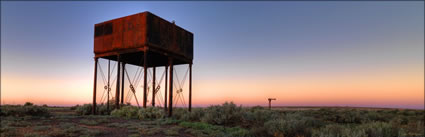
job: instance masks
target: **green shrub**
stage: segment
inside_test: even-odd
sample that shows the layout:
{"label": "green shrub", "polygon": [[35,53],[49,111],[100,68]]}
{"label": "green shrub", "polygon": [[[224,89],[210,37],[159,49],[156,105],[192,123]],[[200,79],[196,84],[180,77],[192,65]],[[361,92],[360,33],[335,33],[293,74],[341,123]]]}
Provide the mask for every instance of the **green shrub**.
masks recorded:
{"label": "green shrub", "polygon": [[80,108],[80,105],[76,105],[71,107],[70,106],[70,110],[76,110],[79,106]]}
{"label": "green shrub", "polygon": [[416,115],[416,112],[414,110],[410,110],[406,109],[407,110],[401,110],[397,113],[404,115],[405,116],[412,116]]}
{"label": "green shrub", "polygon": [[252,108],[245,111],[244,111],[243,115],[243,119],[244,123],[250,126],[263,126],[264,123],[271,119],[274,119],[278,117],[275,111],[270,110],[266,109],[258,108]]}
{"label": "green shrub", "polygon": [[[238,127],[226,128],[222,126],[207,124],[209,123],[195,122],[181,122],[179,125],[183,127],[192,129],[196,131],[200,131],[202,133],[208,134],[205,136],[220,137],[244,137],[251,136],[248,130]],[[198,132],[197,134],[200,134],[201,136],[203,135]]]}
{"label": "green shrub", "polygon": [[203,108],[192,108],[192,110],[189,114],[188,112],[187,118],[185,118],[185,120],[194,121],[201,121],[202,117],[204,117],[205,113],[205,112]]}
{"label": "green shrub", "polygon": [[112,116],[121,117],[129,118],[131,119],[135,119],[139,117],[139,108],[134,106],[126,106],[122,107],[123,108],[113,110],[111,113]]}
{"label": "green shrub", "polygon": [[[90,104],[85,104],[81,106],[79,105],[75,106],[75,112],[80,115],[91,115],[92,113],[92,106],[94,105]],[[115,105],[111,105],[109,106],[109,110],[107,109],[107,105],[103,104],[99,104],[97,105],[96,106],[96,114],[99,115],[108,115],[115,109]],[[72,107],[71,109],[73,109]]]}
{"label": "green shrub", "polygon": [[192,112],[189,112],[187,108],[174,108],[172,118],[187,121],[201,121],[201,118],[204,116],[205,112],[203,108],[194,108],[193,107]]}
{"label": "green shrub", "polygon": [[324,126],[326,127],[321,128],[318,130],[313,130],[312,135],[312,137],[367,137],[364,130],[354,130],[348,127],[340,125],[341,124],[333,124],[329,125]]}
{"label": "green shrub", "polygon": [[[368,112],[365,117],[365,122],[363,123],[375,122],[377,121],[386,122],[390,121],[390,119],[394,118],[390,116],[393,115],[394,112],[395,114],[395,110],[391,111],[382,111],[380,112],[371,110],[371,111]],[[398,111],[398,110],[396,111],[397,113]],[[389,112],[391,113],[388,113]]]}
{"label": "green shrub", "polygon": [[225,128],[225,136],[232,137],[248,137],[252,136],[248,130],[238,127],[233,127],[229,128]]}
{"label": "green shrub", "polygon": [[181,120],[179,120],[171,118],[164,118],[162,119],[158,119],[157,122],[161,125],[173,125],[178,124],[183,121]]}
{"label": "green shrub", "polygon": [[274,119],[273,113],[272,111],[260,108],[253,108],[246,110],[243,114],[243,122],[240,124],[245,127],[250,127],[250,134],[251,134],[255,136],[267,136],[266,129],[264,126],[264,123],[271,119]]}
{"label": "green shrub", "polygon": [[410,122],[406,125],[405,124],[404,132],[406,132],[405,135],[410,137],[411,136],[419,137],[419,136],[423,137],[425,134],[425,126],[423,122],[421,121],[415,121],[417,122],[412,121]]}
{"label": "green shrub", "polygon": [[350,109],[350,110],[343,111],[341,115],[341,119],[340,119],[339,123],[353,123],[358,124],[362,123],[363,120],[364,122],[364,119],[362,115],[361,113],[360,115],[360,111],[354,109]]}
{"label": "green shrub", "polygon": [[177,126],[173,126],[175,127],[172,127],[165,129],[164,134],[168,136],[178,136],[179,134],[179,130],[181,130],[181,127]]}
{"label": "green shrub", "polygon": [[23,105],[26,106],[33,106],[33,103],[29,102],[27,102]]}
{"label": "green shrub", "polygon": [[362,130],[370,137],[396,137],[401,135],[404,134],[402,130],[398,127],[393,127],[391,124],[383,122],[373,122],[371,123],[363,124],[357,127],[356,130]]}
{"label": "green shrub", "polygon": [[307,136],[311,135],[311,129],[315,127],[319,127],[324,124],[319,121],[315,121],[313,118],[309,117],[304,117],[297,114],[288,114],[284,117],[279,119],[274,119],[267,121],[264,125],[264,126],[267,130],[268,135],[273,136]]}
{"label": "green shrub", "polygon": [[199,130],[224,130],[222,129],[223,127],[212,125],[207,123],[199,122],[181,122],[180,125],[181,126],[188,128],[191,128]]}
{"label": "green shrub", "polygon": [[[322,116],[324,120],[330,121],[335,123],[348,124],[359,124],[367,120],[367,117],[365,120],[364,112],[359,110],[353,109],[340,109],[326,108],[322,108],[317,112],[320,113],[316,116],[320,117]],[[380,116],[378,115],[373,115],[376,116]]]}
{"label": "green shrub", "polygon": [[242,120],[242,109],[241,107],[237,107],[233,102],[227,103],[229,102],[225,102],[225,103],[221,105],[211,106],[205,109],[205,114],[203,118],[202,117],[202,121],[212,124],[221,125],[234,125],[240,123]]}
{"label": "green shrub", "polygon": [[189,111],[185,108],[173,108],[172,118],[182,120],[188,120],[189,118]]}
{"label": "green shrub", "polygon": [[259,105],[255,106],[254,106],[249,109],[251,110],[264,110],[266,109],[262,106],[257,106]]}
{"label": "green shrub", "polygon": [[96,114],[101,115],[109,115],[110,113],[113,109],[110,105],[109,107],[110,107],[108,111],[107,106],[106,104],[100,104],[99,106],[98,104],[96,110],[97,108],[96,113]]}
{"label": "green shrub", "polygon": [[78,106],[75,111],[78,113],[76,114],[83,115],[88,115],[92,114],[92,106],[94,105],[90,104],[85,104],[81,106]]}
{"label": "green shrub", "polygon": [[20,117],[27,116],[50,116],[50,113],[46,107],[43,107],[35,105],[29,102],[27,102],[24,106],[18,105],[5,105],[1,106],[0,112],[0,116],[16,116]]}
{"label": "green shrub", "polygon": [[79,123],[91,126],[97,125],[100,123],[94,120],[83,119],[79,121],[81,122]]}
{"label": "green shrub", "polygon": [[139,119],[144,120],[148,120],[157,119],[165,117],[165,114],[163,109],[156,107],[147,107],[149,108],[144,108],[139,110],[138,113],[138,115]]}

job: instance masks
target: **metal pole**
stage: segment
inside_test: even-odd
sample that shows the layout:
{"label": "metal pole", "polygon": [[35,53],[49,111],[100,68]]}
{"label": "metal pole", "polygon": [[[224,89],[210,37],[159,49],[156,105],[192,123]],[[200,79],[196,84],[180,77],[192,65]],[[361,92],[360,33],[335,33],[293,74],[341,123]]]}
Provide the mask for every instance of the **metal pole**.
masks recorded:
{"label": "metal pole", "polygon": [[143,107],[146,108],[147,98],[147,68],[148,70],[147,61],[147,51],[145,51],[144,54],[144,59],[143,57],[144,61],[144,84],[143,99]]}
{"label": "metal pole", "polygon": [[269,109],[271,109],[271,99],[269,99]]}
{"label": "metal pole", "polygon": [[110,60],[108,60],[108,76],[107,91],[107,105],[106,103],[107,107],[107,111],[109,112],[109,100],[110,86]]}
{"label": "metal pole", "polygon": [[120,93],[120,56],[118,53],[117,58],[117,75],[116,90],[115,101],[116,109],[119,109]]}
{"label": "metal pole", "polygon": [[173,59],[171,58],[169,58],[169,65],[170,67],[169,72],[170,76],[169,83],[169,103],[168,108],[169,110],[168,113],[169,111],[168,116],[170,117],[172,116],[172,112],[173,98]]}
{"label": "metal pole", "polygon": [[156,70],[155,66],[151,69],[153,69],[153,73],[152,76],[153,74],[152,81],[152,107],[156,106],[155,105],[155,97],[156,85],[155,87],[156,81],[155,83],[156,77]]}
{"label": "metal pole", "polygon": [[168,67],[166,64],[165,69],[165,84],[164,93],[165,91],[164,95],[165,99],[164,100],[164,108],[166,112],[167,110],[167,89],[168,75]]}
{"label": "metal pole", "polygon": [[96,113],[96,98],[97,82],[97,70],[98,62],[98,58],[95,58],[95,62],[94,73],[94,80],[93,95],[93,102],[92,106],[93,104],[92,114],[95,115]]}
{"label": "metal pole", "polygon": [[123,106],[124,102],[124,83],[125,79],[124,81],[125,77],[124,73],[125,71],[125,62],[122,62],[122,78],[121,93],[121,103]]}
{"label": "metal pole", "polygon": [[191,110],[192,106],[192,64],[193,63],[189,64],[189,110],[191,113],[192,108]]}
{"label": "metal pole", "polygon": [[271,109],[271,102],[272,100],[276,100],[276,98],[268,98],[269,104],[269,109]]}

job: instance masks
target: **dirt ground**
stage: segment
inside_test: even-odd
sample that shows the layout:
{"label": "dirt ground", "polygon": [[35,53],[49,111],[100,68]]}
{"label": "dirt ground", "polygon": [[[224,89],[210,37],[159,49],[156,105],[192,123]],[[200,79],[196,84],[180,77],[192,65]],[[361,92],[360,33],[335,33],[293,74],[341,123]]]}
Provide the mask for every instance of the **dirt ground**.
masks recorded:
{"label": "dirt ground", "polygon": [[191,137],[195,135],[188,134],[189,131],[175,123],[164,121],[144,121],[136,119],[131,119],[119,118],[108,116],[79,116],[73,111],[68,108],[62,108],[58,107],[56,108],[49,108],[49,110],[53,115],[49,117],[2,117],[2,130],[1,135],[2,137],[17,136],[40,136],[63,137],[93,136],[106,137],[110,137],[145,136],[147,137],[170,136]]}

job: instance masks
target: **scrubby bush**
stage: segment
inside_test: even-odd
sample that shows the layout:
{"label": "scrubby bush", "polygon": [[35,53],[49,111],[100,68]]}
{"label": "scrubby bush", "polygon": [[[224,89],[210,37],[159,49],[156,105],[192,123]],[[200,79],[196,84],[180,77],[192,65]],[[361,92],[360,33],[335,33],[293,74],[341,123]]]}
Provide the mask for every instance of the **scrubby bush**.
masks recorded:
{"label": "scrubby bush", "polygon": [[393,119],[399,116],[403,116],[404,115],[398,114],[399,110],[395,109],[397,110],[377,110],[379,111],[372,110],[368,111],[364,116],[364,120],[365,119],[363,123],[378,122],[389,122]]}
{"label": "scrubby bush", "polygon": [[393,127],[391,124],[383,122],[373,122],[371,123],[363,124],[357,127],[356,130],[361,130],[365,132],[369,137],[396,137],[400,136],[404,134],[402,130],[398,127]]}
{"label": "scrubby bush", "polygon": [[188,120],[189,118],[189,111],[185,108],[173,108],[172,114],[172,118],[180,120]]}
{"label": "scrubby bush", "polygon": [[250,134],[254,135],[255,136],[267,136],[267,132],[265,126],[264,128],[264,123],[270,120],[278,118],[278,114],[274,111],[266,109],[265,109],[262,107],[251,107],[253,108],[244,109],[243,118],[243,122],[240,124],[244,127],[246,127],[250,128]]}
{"label": "scrubby bush", "polygon": [[165,117],[165,114],[163,109],[156,107],[147,107],[149,108],[144,108],[139,110],[138,113],[139,119],[145,120],[149,120],[163,118]]}
{"label": "scrubby bush", "polygon": [[76,105],[71,107],[70,106],[70,110],[76,110],[79,106],[80,108],[80,105]]}
{"label": "scrubby bush", "polygon": [[244,123],[250,126],[263,126],[264,123],[271,119],[275,119],[278,118],[278,114],[274,111],[266,109],[255,107],[256,108],[245,109],[244,113],[243,114],[243,119]]}
{"label": "scrubby bush", "polygon": [[307,135],[307,133],[305,133],[307,129],[307,128],[302,121],[294,119],[278,119],[276,120],[271,120],[265,123],[264,125],[267,130],[267,133],[272,136],[300,136]]}
{"label": "scrubby bush", "polygon": [[92,114],[92,106],[94,105],[90,104],[84,104],[84,105],[77,107],[75,111],[76,111],[77,114],[82,115],[88,115]]}
{"label": "scrubby bush", "polygon": [[124,106],[119,109],[116,109],[111,112],[111,115],[114,116],[118,117],[133,118],[138,118],[139,116],[139,108],[134,106]]}
{"label": "scrubby bush", "polygon": [[[249,131],[243,128],[238,127],[234,127],[228,128],[222,126],[207,124],[209,123],[195,122],[181,122],[179,125],[183,127],[184,127],[201,131],[201,133],[205,133],[209,136],[216,137],[247,137],[251,136],[249,133]],[[196,135],[199,136],[206,136],[202,134],[200,135]]]}
{"label": "scrubby bush", "polygon": [[190,112],[185,108],[174,108],[172,118],[185,121],[201,121],[201,120],[205,113],[204,108],[192,108],[192,112]]}
{"label": "scrubby bush", "polygon": [[[317,112],[316,116],[323,116],[323,119],[329,121],[337,123],[346,124],[359,124],[369,120],[366,118],[364,112],[359,110],[353,109],[340,109],[326,108],[322,108]],[[379,118],[378,115],[370,115],[374,118],[371,119],[375,119]]]}
{"label": "scrubby bush", "polygon": [[33,106],[33,103],[29,102],[27,102],[23,105],[26,106]]}
{"label": "scrubby bush", "polygon": [[192,111],[189,113],[188,114],[185,119],[185,120],[192,121],[201,121],[202,118],[205,114],[205,110],[204,112],[203,108],[192,108]]}
{"label": "scrubby bush", "polygon": [[312,135],[312,137],[367,137],[367,136],[364,130],[354,130],[349,127],[344,126],[339,124],[329,124],[331,125],[326,125],[326,126],[317,130],[313,130]]}
{"label": "scrubby bush", "polygon": [[26,102],[24,106],[18,105],[2,105],[0,111],[0,116],[20,116],[18,117],[25,116],[49,116],[50,114],[47,108],[35,105],[29,102]]}
{"label": "scrubby bush", "polygon": [[155,121],[161,125],[174,125],[178,124],[182,122],[182,120],[178,120],[173,118],[163,118],[161,119],[157,119],[159,120]]}
{"label": "scrubby bush", "polygon": [[338,122],[339,123],[353,123],[358,124],[362,123],[363,120],[364,122],[364,118],[360,112],[360,111],[353,109],[349,109],[351,110],[346,110],[341,112],[341,117]]}
{"label": "scrubby bush", "polygon": [[211,106],[205,109],[205,114],[203,118],[202,117],[202,121],[212,124],[221,125],[226,125],[224,126],[230,125],[234,125],[240,123],[242,120],[242,109],[241,107],[237,107],[233,102],[227,103],[229,102],[225,102],[225,103],[220,106],[220,105]]}
{"label": "scrubby bush", "polygon": [[423,121],[415,121],[417,122],[412,122],[408,123],[405,130],[406,132],[406,136],[424,136],[425,134],[425,126]]}
{"label": "scrubby bush", "polygon": [[248,130],[238,127],[232,127],[230,128],[225,128],[225,135],[223,136],[232,137],[250,137],[252,136]]}
{"label": "scrubby bush", "polygon": [[288,114],[283,117],[284,118],[274,119],[270,120],[265,123],[264,126],[267,130],[267,133],[271,136],[310,136],[311,134],[311,129],[319,127],[323,125],[324,124],[320,121],[316,121],[314,118],[302,116],[298,114]]}
{"label": "scrubby bush", "polygon": [[106,104],[99,104],[101,105],[97,105],[96,112],[96,114],[101,115],[109,115],[112,110],[116,108],[115,107],[113,104],[112,106],[110,105],[108,110],[108,108]]}
{"label": "scrubby bush", "polygon": [[[108,111],[107,105],[102,103],[103,104],[100,104],[96,105],[96,114],[99,115],[108,115],[114,110],[116,106],[115,105],[111,105],[110,104],[109,109]],[[82,105],[78,105],[74,107],[77,107],[75,108],[75,112],[80,115],[88,115],[92,114],[92,106],[94,105],[90,104],[86,104]]]}

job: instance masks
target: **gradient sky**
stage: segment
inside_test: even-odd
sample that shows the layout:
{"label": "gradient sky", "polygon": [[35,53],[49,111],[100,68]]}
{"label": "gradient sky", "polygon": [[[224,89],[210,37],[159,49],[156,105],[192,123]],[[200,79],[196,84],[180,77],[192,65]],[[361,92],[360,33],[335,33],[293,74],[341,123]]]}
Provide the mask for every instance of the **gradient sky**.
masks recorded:
{"label": "gradient sky", "polygon": [[[175,20],[176,24],[194,33],[193,100],[194,106],[205,106],[230,101],[247,106],[254,105],[266,105],[268,96],[278,98],[273,104],[287,106],[358,106],[371,107],[424,108],[424,2],[305,2],[97,2],[7,2],[1,1],[1,103],[14,104],[30,101],[38,104],[61,105],[70,105],[90,103],[92,98],[94,61],[93,44],[94,24],[108,20],[145,11],[149,11],[169,21]],[[175,68],[181,72],[179,78],[184,74],[185,66]],[[105,60],[101,60],[102,68],[106,71]],[[128,67],[131,74],[135,73],[135,68]],[[157,75],[162,73],[160,68]]]}

